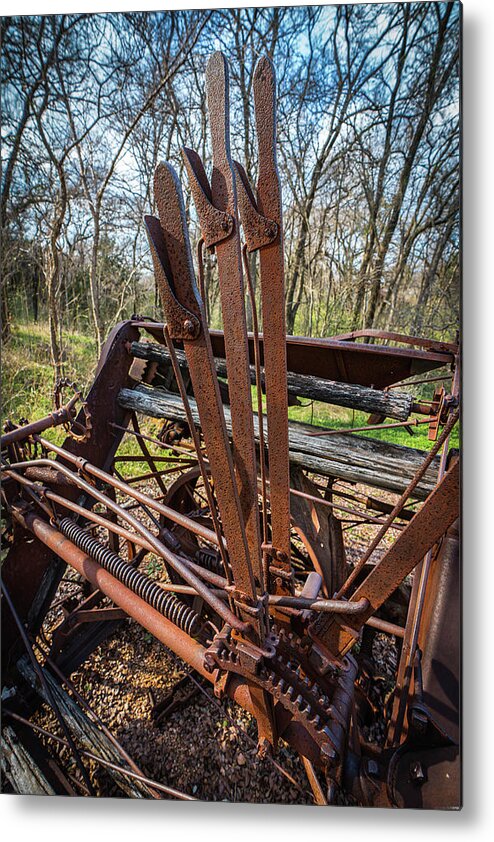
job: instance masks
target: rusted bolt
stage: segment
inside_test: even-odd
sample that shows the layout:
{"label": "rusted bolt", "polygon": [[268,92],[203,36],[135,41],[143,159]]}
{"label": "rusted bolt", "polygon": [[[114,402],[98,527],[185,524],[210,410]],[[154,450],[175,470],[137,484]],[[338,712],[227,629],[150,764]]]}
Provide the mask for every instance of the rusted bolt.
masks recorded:
{"label": "rusted bolt", "polygon": [[186,319],[183,324],[183,328],[186,334],[191,335],[193,334],[195,330],[193,322],[189,319]]}
{"label": "rusted bolt", "polygon": [[334,762],[336,758],[336,751],[332,746],[328,744],[324,744],[321,748],[321,760],[324,765],[328,765]]}
{"label": "rusted bolt", "polygon": [[216,666],[215,662],[211,655],[207,653],[204,657],[204,667],[207,672],[211,674],[214,670]]}
{"label": "rusted bolt", "polygon": [[373,759],[367,759],[366,769],[369,776],[376,778],[379,776],[379,767],[377,762]]}
{"label": "rusted bolt", "polygon": [[228,232],[230,228],[230,224],[229,220],[225,219],[221,221],[221,227],[224,232]]}
{"label": "rusted bolt", "polygon": [[411,762],[409,769],[409,772],[411,780],[418,785],[423,784],[426,780],[426,774],[421,762],[418,760]]}

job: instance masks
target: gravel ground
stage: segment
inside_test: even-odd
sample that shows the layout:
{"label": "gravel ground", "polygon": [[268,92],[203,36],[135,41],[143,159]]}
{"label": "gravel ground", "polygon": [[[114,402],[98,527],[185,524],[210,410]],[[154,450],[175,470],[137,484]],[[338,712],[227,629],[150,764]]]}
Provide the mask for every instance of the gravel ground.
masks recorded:
{"label": "gravel ground", "polygon": [[[170,785],[201,800],[262,803],[312,804],[310,788],[299,756],[285,744],[281,744],[276,760],[290,775],[297,785],[286,779],[268,759],[258,759],[256,749],[256,724],[252,717],[233,702],[210,700],[200,693],[184,707],[157,724],[152,717],[153,702],[159,702],[180,678],[187,674],[188,667],[133,621],[125,621],[117,634],[99,647],[72,678],[78,690],[110,729],[146,775],[162,783]],[[122,795],[105,773],[98,772],[94,777],[98,795]],[[56,733],[56,724],[51,713],[45,709],[38,720],[44,726]]]}

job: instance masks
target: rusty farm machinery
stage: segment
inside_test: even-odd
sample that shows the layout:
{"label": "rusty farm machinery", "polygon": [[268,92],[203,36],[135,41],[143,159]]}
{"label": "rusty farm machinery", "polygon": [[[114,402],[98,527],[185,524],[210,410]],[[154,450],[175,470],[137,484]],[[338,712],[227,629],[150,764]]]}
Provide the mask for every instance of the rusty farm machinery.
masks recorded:
{"label": "rusty farm machinery", "polygon": [[[276,159],[276,95],[274,67],[266,57],[258,60],[253,81],[258,148],[258,188],[230,154],[228,67],[220,52],[208,61],[206,79],[213,161],[210,179],[195,151],[182,150],[201,233],[196,283],[181,186],[172,165],[161,163],[155,171],[154,192],[158,215],[144,218],[165,322],[137,316],[114,327],[104,347],[92,387],[85,398],[67,381],[58,384],[54,413],[31,423],[6,423],[2,437],[2,499],[4,514],[2,585],[3,772],[17,791],[80,793],[50,750],[58,743],[74,755],[80,787],[92,792],[86,759],[103,764],[128,796],[193,798],[145,776],[100,721],[87,743],[89,714],[69,675],[129,616],[176,654],[216,699],[233,699],[256,719],[260,755],[274,759],[281,740],[301,755],[316,804],[333,803],[342,789],[363,805],[456,809],[460,805],[459,626],[459,457],[449,442],[459,416],[459,358],[456,344],[367,330],[319,340],[285,336],[282,202]],[[288,407],[302,397],[367,412],[372,427],[428,425],[431,448],[426,452],[343,431],[325,430],[289,420]],[[362,725],[368,715],[366,657],[375,635],[393,636],[399,653],[393,691],[386,705],[384,738],[377,744],[366,738]],[[224,330],[210,330],[206,319],[202,255],[206,248],[216,253]],[[45,618],[59,596],[60,581],[69,567],[86,583],[80,599],[69,599],[50,640],[40,638]],[[43,701],[53,708],[60,726],[59,736],[49,735],[32,717]],[[345,523],[367,526],[367,547],[352,551]],[[248,256],[258,252],[261,308],[257,315]],[[425,380],[436,383],[433,400],[422,400],[408,388]],[[167,574],[161,582],[146,574],[143,560],[157,557]],[[68,434],[62,446],[45,437],[45,430],[64,424]],[[159,436],[142,432],[145,417],[162,420]],[[254,331],[247,332],[245,295],[250,295]],[[131,462],[148,464],[147,472],[129,476]],[[129,440],[141,449],[137,457],[120,446]]]}

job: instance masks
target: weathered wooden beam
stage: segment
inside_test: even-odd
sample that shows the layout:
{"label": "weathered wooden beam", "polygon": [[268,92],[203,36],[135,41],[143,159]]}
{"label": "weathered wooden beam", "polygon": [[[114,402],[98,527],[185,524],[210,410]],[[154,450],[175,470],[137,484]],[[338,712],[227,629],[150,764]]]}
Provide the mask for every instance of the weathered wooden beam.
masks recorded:
{"label": "weathered wooden beam", "polygon": [[47,779],[28,750],[19,739],[14,730],[9,726],[5,726],[1,735],[0,767],[16,793],[27,795],[54,795],[58,794]]}
{"label": "weathered wooden beam", "polygon": [[[359,385],[348,384],[306,375],[288,372],[287,379],[288,391],[290,395],[323,402],[403,421],[408,420],[412,410],[413,398],[410,394],[393,390],[388,392]],[[171,365],[170,355],[166,348],[155,343],[137,342],[131,343],[131,352],[135,357],[156,362],[168,369]],[[227,378],[226,360],[215,357],[214,362],[218,376]],[[177,349],[176,353],[181,369],[187,372],[187,364],[184,352]],[[255,367],[250,365],[250,381],[255,384]],[[264,370],[261,368],[261,376],[264,386]]]}
{"label": "weathered wooden beam", "polygon": [[[359,436],[340,435],[313,438],[309,434],[319,428],[296,422],[289,422],[289,447],[291,463],[314,473],[378,487],[398,493],[402,493],[420,466],[426,454],[419,450]],[[120,406],[152,417],[187,421],[181,398],[177,395],[163,390],[139,384],[135,389],[121,389],[118,398]],[[439,463],[436,457],[413,493],[418,500],[425,499],[435,486]],[[200,427],[200,421],[195,401],[190,397],[190,404],[194,422]],[[225,420],[228,433],[231,437],[231,419],[229,407],[224,405]],[[259,439],[257,414],[254,414],[254,431],[257,444]],[[264,418],[265,434],[269,450],[269,443],[266,422]]]}

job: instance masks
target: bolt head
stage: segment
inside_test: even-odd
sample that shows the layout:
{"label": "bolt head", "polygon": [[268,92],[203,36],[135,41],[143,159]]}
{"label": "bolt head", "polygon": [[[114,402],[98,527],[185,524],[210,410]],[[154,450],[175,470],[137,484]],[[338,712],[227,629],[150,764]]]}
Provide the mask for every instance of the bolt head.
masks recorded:
{"label": "bolt head", "polygon": [[410,779],[415,783],[419,785],[424,783],[426,779],[426,774],[424,768],[419,760],[416,760],[411,762],[409,769]]}
{"label": "bolt head", "polygon": [[368,775],[375,778],[379,777],[379,766],[375,759],[368,759],[366,767]]}
{"label": "bolt head", "polygon": [[326,743],[322,745],[321,750],[321,760],[324,765],[330,765],[335,761],[337,756],[336,752],[332,746]]}
{"label": "bolt head", "polygon": [[211,674],[214,670],[216,665],[214,660],[211,655],[207,654],[204,657],[204,667],[207,672]]}
{"label": "bolt head", "polygon": [[191,319],[186,319],[183,324],[183,328],[186,334],[191,335],[194,333],[194,325]]}

